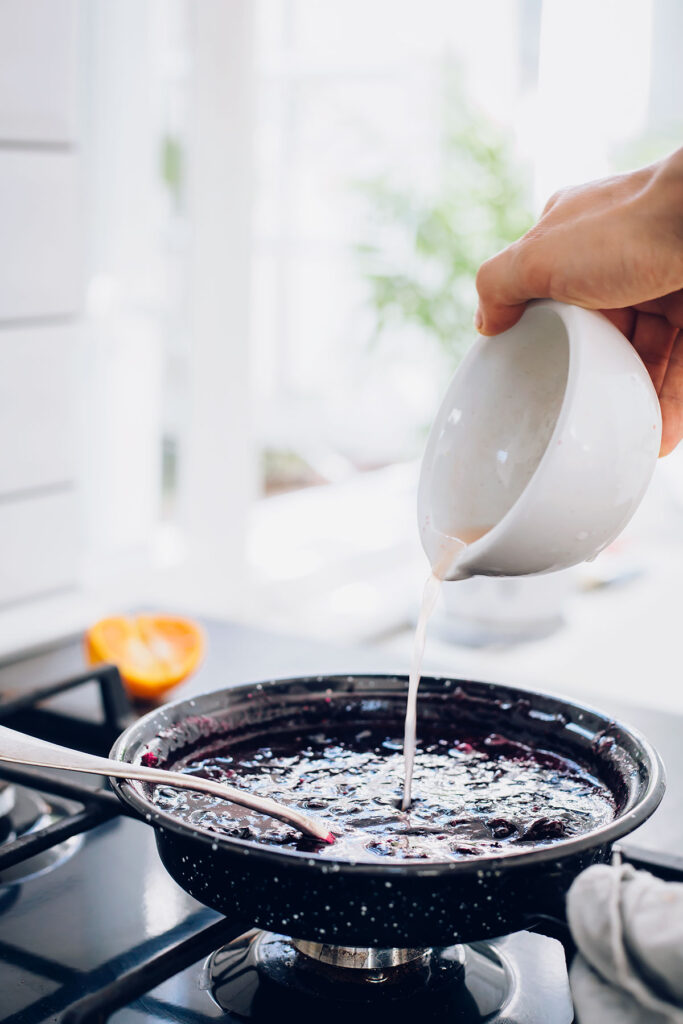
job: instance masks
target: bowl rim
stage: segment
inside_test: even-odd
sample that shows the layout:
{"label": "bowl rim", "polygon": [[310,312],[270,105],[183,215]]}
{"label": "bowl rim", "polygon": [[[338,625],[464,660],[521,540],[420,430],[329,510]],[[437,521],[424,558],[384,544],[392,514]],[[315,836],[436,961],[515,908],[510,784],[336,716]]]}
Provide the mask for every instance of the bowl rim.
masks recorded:
{"label": "bowl rim", "polygon": [[[592,715],[602,721],[606,729],[617,729],[637,746],[647,778],[645,791],[632,806],[606,824],[579,835],[530,849],[441,861],[409,859],[400,860],[356,861],[303,851],[273,847],[257,841],[225,836],[196,828],[153,804],[131,780],[109,778],[118,797],[157,829],[167,830],[207,845],[211,851],[250,856],[282,868],[317,869],[321,874],[341,873],[389,880],[393,877],[430,877],[462,873],[496,873],[551,861],[558,862],[601,846],[610,845],[645,822],[660,805],[665,789],[665,770],[658,752],[640,732],[592,707],[538,690],[452,677],[424,676],[423,681],[435,687],[446,684],[452,687],[473,687],[507,696],[514,701],[538,698],[558,704],[558,710],[572,710],[577,716]],[[314,693],[317,686],[321,697],[328,696],[325,684],[332,681],[353,682],[357,680],[404,685],[407,692],[408,676],[392,673],[357,673],[349,675],[326,675],[277,678],[232,686],[159,706],[134,722],[115,741],[110,754],[113,759],[133,762],[125,753],[138,741],[148,742],[170,723],[163,718],[186,709],[190,715],[212,714],[201,704],[227,697],[235,701],[255,690],[265,690],[269,687],[307,687]]]}

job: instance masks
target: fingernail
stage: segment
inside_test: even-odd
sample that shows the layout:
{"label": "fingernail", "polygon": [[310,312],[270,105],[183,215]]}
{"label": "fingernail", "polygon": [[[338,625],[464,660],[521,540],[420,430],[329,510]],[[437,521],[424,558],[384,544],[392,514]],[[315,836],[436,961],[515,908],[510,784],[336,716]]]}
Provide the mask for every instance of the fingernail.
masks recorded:
{"label": "fingernail", "polygon": [[478,307],[475,314],[474,319],[474,325],[477,331],[481,331],[483,324],[483,316],[479,307]]}

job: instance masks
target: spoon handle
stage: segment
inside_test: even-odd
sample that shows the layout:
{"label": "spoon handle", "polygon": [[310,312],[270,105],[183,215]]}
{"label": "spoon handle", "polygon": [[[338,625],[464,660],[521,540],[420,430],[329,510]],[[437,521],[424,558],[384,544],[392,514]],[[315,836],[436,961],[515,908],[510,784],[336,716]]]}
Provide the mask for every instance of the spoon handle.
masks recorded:
{"label": "spoon handle", "polygon": [[210,780],[167,770],[101,757],[41,740],[0,725],[0,761],[4,761],[26,765],[82,772],[170,786],[204,793],[232,802],[291,825],[303,833],[319,840],[333,842],[328,828],[323,824],[293,809],[269,799],[246,793],[238,789]]}

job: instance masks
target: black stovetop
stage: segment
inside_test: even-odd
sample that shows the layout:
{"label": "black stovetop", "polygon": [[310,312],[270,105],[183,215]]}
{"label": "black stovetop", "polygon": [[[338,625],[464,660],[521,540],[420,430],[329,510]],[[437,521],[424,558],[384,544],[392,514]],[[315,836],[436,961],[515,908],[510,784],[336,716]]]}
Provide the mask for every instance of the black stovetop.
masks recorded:
{"label": "black stovetop", "polygon": [[[0,777],[19,783],[19,800],[30,803],[37,788],[46,802],[60,812],[53,823],[45,814],[39,823],[45,838],[33,847],[0,845],[0,1020],[5,1024],[110,1020],[122,1024],[162,1021],[195,1022],[227,1019],[202,983],[202,965],[210,953],[249,929],[252,923],[226,920],[192,900],[169,878],[158,858],[152,829],[121,812],[117,799],[96,780],[46,774],[36,779],[26,771],[0,766]],[[70,685],[84,671],[80,643],[76,641],[0,667],[0,723],[104,754],[132,712],[119,690],[115,673],[105,669],[97,680],[89,672]],[[243,681],[312,673],[396,670],[377,652],[352,652],[265,633],[235,625],[208,623],[209,656],[193,680],[174,693],[178,698]],[[637,861],[639,847],[664,877],[676,877],[683,833],[683,783],[680,717],[611,707],[607,710],[638,725],[660,749],[669,770],[669,790],[663,807],[627,846]],[[37,708],[28,696],[39,686],[50,696]],[[60,678],[71,681],[63,688],[53,686]],[[38,860],[26,861],[26,853],[37,854]],[[34,778],[36,787],[21,787]]]}

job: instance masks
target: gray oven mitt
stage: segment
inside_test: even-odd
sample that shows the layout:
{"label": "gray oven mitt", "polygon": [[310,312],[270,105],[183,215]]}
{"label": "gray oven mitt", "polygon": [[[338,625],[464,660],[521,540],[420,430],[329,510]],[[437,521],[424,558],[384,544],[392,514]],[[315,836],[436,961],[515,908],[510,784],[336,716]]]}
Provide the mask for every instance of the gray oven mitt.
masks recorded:
{"label": "gray oven mitt", "polygon": [[583,872],[574,882],[567,896],[567,915],[572,935],[579,951],[572,966],[570,980],[579,1024],[683,1024],[683,883],[665,882],[627,865],[595,865]]}

